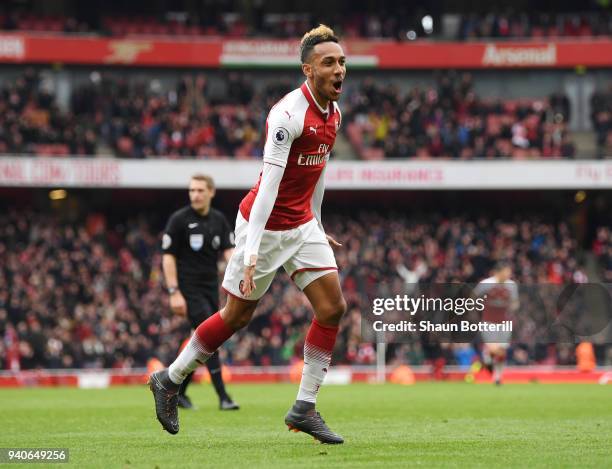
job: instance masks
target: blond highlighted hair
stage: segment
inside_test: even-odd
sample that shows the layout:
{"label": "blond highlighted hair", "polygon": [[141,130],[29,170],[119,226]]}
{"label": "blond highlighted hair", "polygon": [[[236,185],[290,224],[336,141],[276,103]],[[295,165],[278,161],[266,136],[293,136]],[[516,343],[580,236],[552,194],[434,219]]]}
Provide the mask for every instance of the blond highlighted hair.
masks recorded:
{"label": "blond highlighted hair", "polygon": [[308,60],[310,54],[316,45],[325,42],[333,42],[338,43],[339,41],[331,28],[321,23],[319,26],[305,33],[301,40],[300,47],[300,54],[301,62],[304,63]]}

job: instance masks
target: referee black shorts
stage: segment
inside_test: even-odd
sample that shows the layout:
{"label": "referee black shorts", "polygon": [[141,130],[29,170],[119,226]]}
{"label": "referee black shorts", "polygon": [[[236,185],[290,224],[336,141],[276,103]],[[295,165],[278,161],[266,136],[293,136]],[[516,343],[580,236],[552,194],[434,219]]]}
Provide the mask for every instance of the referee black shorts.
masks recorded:
{"label": "referee black shorts", "polygon": [[185,289],[182,293],[185,298],[187,305],[187,315],[192,328],[197,328],[200,324],[202,322],[219,310],[219,301],[218,286],[213,287],[202,287]]}

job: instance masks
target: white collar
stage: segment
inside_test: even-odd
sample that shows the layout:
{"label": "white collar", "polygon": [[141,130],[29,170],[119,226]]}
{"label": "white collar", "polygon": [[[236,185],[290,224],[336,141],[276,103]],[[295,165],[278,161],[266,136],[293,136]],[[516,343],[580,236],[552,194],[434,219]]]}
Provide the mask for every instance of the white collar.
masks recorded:
{"label": "white collar", "polygon": [[[322,108],[317,101],[312,91],[309,86],[308,82],[306,81],[305,83],[308,90],[313,100],[313,101],[322,114],[326,115],[329,113],[329,109],[326,109]],[[328,107],[329,108],[329,104]]]}

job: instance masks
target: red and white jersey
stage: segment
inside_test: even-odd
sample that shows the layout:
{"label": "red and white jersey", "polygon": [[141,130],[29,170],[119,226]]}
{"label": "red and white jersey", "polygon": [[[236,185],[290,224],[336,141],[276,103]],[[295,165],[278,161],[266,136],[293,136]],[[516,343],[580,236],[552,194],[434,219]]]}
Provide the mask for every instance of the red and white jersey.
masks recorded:
{"label": "red and white jersey", "polygon": [[518,285],[512,280],[507,280],[503,283],[499,283],[496,278],[492,276],[481,281],[476,287],[474,291],[478,297],[485,297],[482,320],[491,323],[500,323],[509,319],[508,313],[510,313],[514,305],[519,300]]}
{"label": "red and white jersey", "polygon": [[[329,103],[328,109],[321,108],[315,100],[307,84],[305,82],[301,87],[290,92],[271,109],[266,122],[266,139],[263,158],[264,162],[285,168],[274,206],[265,227],[266,230],[286,230],[295,228],[311,220],[314,216],[311,205],[313,193],[335,142],[336,135],[341,123],[341,115],[338,105],[334,102]],[[240,213],[248,221],[261,181],[261,172],[258,181],[240,203]]]}

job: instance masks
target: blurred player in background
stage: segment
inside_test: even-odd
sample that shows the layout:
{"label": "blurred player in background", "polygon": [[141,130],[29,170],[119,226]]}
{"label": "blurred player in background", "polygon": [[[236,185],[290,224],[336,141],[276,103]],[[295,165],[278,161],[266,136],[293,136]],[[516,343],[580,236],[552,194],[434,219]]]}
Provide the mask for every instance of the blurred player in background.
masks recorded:
{"label": "blurred player in background", "polygon": [[[486,295],[482,321],[491,324],[499,324],[511,319],[510,314],[517,310],[519,305],[518,287],[515,282],[511,280],[512,270],[511,264],[505,261],[500,261],[495,265],[492,276],[481,281],[475,288],[475,294],[479,297]],[[480,333],[483,344],[482,351],[482,364],[492,374],[495,385],[500,385],[502,381],[503,368],[506,360],[506,351],[510,344],[512,331],[486,331]]]}
{"label": "blurred player in background", "polygon": [[[172,214],[169,219],[162,238],[163,257],[162,261],[164,276],[170,300],[170,307],[174,313],[188,318],[193,329],[219,309],[218,262],[219,254],[223,254],[226,261],[231,257],[234,245],[234,235],[226,218],[221,212],[211,207],[211,201],[215,194],[214,180],[210,176],[202,174],[194,174],[190,180],[189,189],[190,205],[182,208]],[[206,363],[214,387],[219,399],[220,410],[235,410],[239,408],[226,392],[222,376],[219,355],[215,350]],[[178,397],[178,406],[185,408],[193,408],[193,404],[186,394],[187,387],[193,376],[194,370],[182,382]]]}
{"label": "blurred player in background", "polygon": [[307,79],[301,87],[289,93],[271,109],[267,120],[262,172],[258,181],[241,202],[236,222],[236,248],[228,264],[222,286],[229,295],[225,307],[198,326],[190,342],[168,369],[151,374],[150,387],[154,395],[158,420],[167,431],[173,434],[179,431],[176,397],[181,383],[198,365],[206,362],[220,345],[249,323],[259,300],[269,287],[278,268],[282,266],[308,298],[314,310],[314,317],[305,341],[303,374],[296,401],[284,419],[290,430],[307,432],[323,443],[343,443],[343,437],[330,430],[315,408],[317,394],[329,368],[340,320],[346,309],[346,303],[342,294],[335,258],[330,245],[340,246],[333,238],[325,233],[321,220],[325,168],[341,122],[341,115],[336,102],[340,97],[346,72],[345,55],[332,30],[321,24],[303,36],[300,47],[302,70]]}

